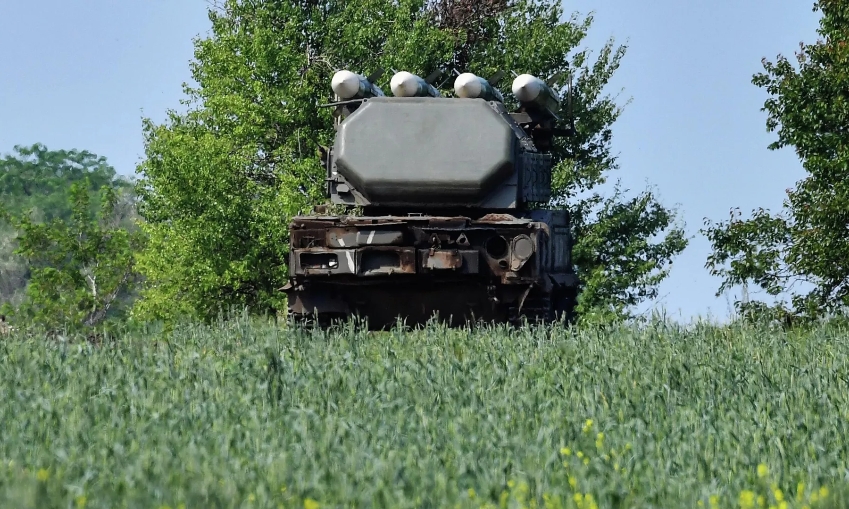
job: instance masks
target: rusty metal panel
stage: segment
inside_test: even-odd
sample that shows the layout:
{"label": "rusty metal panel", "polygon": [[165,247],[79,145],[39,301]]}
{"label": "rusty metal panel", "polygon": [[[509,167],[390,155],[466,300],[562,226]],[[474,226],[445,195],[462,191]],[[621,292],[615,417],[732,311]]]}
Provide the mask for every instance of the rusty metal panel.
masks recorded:
{"label": "rusty metal panel", "polygon": [[363,276],[373,276],[403,274],[416,274],[416,262],[415,249],[410,247],[373,247],[371,248],[364,248],[357,250],[357,262],[358,269],[357,274]]}
{"label": "rusty metal panel", "polygon": [[291,238],[291,244],[296,248],[302,248],[304,249],[322,247],[326,247],[325,243],[326,231],[323,229],[302,229],[292,231]]}
{"label": "rusty metal panel", "polygon": [[392,245],[397,245],[402,243],[404,239],[403,232],[398,230],[372,229],[362,229],[357,232],[356,241],[358,246],[369,246]]}
{"label": "rusty metal panel", "polygon": [[496,213],[491,213],[485,215],[479,219],[473,222],[475,223],[486,224],[502,223],[509,224],[526,223],[529,221],[524,219],[520,219],[510,214]]}
{"label": "rusty metal panel", "polygon": [[352,274],[356,274],[355,251],[349,250],[309,249],[302,250],[298,249],[293,251],[292,256],[294,263],[290,270],[290,274],[319,275],[329,275]]}
{"label": "rusty metal panel", "polygon": [[327,243],[327,247],[334,248],[354,248],[368,246],[375,246],[398,245],[403,243],[404,237],[403,231],[399,229],[343,227],[331,227],[326,230]]}
{"label": "rusty metal panel", "polygon": [[423,270],[436,272],[443,271],[455,272],[463,274],[477,274],[480,270],[480,253],[476,250],[436,249],[420,249],[419,253],[421,261],[421,266]]}
{"label": "rusty metal panel", "polygon": [[464,217],[430,217],[427,223],[429,228],[439,228],[456,229],[468,226],[469,220]]}
{"label": "rusty metal panel", "polygon": [[356,229],[352,228],[329,228],[326,233],[328,247],[336,249],[343,248],[354,248],[358,246],[356,240],[357,234]]}
{"label": "rusty metal panel", "polygon": [[459,269],[462,265],[462,258],[457,250],[423,250],[424,255],[422,263],[424,267],[429,270],[454,270]]}
{"label": "rusty metal panel", "polygon": [[311,291],[297,291],[289,293],[289,309],[291,313],[309,315],[315,313],[333,313],[346,314],[350,312],[350,308],[344,300],[335,295],[331,291],[310,288]]}

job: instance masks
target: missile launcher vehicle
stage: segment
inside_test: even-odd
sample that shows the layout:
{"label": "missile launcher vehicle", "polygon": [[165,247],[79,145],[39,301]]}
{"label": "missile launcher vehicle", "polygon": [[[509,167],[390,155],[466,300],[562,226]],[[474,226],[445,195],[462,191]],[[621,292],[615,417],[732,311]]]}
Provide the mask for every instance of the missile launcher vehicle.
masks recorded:
{"label": "missile launcher vehicle", "polygon": [[518,323],[569,319],[574,311],[578,283],[571,257],[573,242],[568,211],[549,208],[553,159],[549,153],[552,137],[570,132],[556,127],[559,101],[546,82],[527,74],[516,77],[512,92],[521,106],[515,112],[508,111],[493,79],[486,80],[469,73],[459,75],[454,84],[455,97],[444,97],[432,84],[434,76],[424,79],[406,72],[396,73],[391,82],[392,96],[385,96],[372,78],[341,70],[333,78],[336,136],[333,146],[320,150],[326,174],[326,194],[332,204],[347,211],[343,216],[318,212],[293,218],[290,225],[290,279],[285,288],[291,317],[324,323],[353,316],[365,318],[371,329],[389,328],[401,319],[408,325],[422,324],[435,317],[454,325],[477,321]]}

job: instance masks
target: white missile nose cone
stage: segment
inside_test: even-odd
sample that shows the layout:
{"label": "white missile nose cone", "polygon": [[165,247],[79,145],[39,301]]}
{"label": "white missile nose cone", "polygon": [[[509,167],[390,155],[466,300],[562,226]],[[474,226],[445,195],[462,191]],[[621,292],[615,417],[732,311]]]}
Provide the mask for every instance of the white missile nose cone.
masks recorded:
{"label": "white missile nose cone", "polygon": [[352,72],[347,70],[342,70],[335,73],[332,79],[331,86],[334,92],[342,99],[349,99],[355,96],[359,92],[360,86],[360,81],[359,76]]}
{"label": "white missile nose cone", "polygon": [[541,91],[540,80],[532,75],[526,74],[522,74],[513,80],[512,91],[517,100],[521,102],[530,102],[537,98],[537,97]]}
{"label": "white missile nose cone", "polygon": [[418,89],[417,77],[411,73],[404,71],[402,71],[395,74],[390,81],[390,87],[393,94],[397,97],[414,97]]}
{"label": "white missile nose cone", "polygon": [[462,98],[479,98],[482,92],[482,85],[480,80],[474,73],[463,73],[458,76],[455,81],[454,86],[455,93]]}

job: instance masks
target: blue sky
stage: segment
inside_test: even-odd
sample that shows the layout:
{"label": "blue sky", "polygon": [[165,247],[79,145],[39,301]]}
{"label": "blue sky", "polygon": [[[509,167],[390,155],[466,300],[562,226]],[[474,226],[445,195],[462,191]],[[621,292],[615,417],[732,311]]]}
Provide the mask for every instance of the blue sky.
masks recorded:
{"label": "blue sky", "polygon": [[[614,128],[614,145],[621,167],[616,176],[635,193],[652,184],[665,204],[678,205],[689,234],[695,236],[690,246],[676,261],[669,279],[662,284],[658,303],[673,317],[726,316],[733,296],[713,298],[719,282],[703,269],[709,246],[698,233],[704,218],[725,219],[730,208],[780,207],[785,191],[804,175],[793,151],[770,152],[766,147],[775,137],[767,132],[761,107],[766,95],[750,83],[751,76],[761,69],[760,58],[793,53],[801,41],[815,41],[818,14],[812,12],[813,1],[765,0],[708,0],[633,2],[619,0],[575,0],[564,3],[567,12],[594,13],[595,23],[585,44],[598,49],[609,36],[630,47],[609,91],[632,101]],[[89,0],[80,3],[55,0],[0,1],[0,153],[8,153],[15,144],[45,143],[49,148],[83,148],[107,157],[120,173],[131,174],[143,154],[141,116],[161,120],[169,107],[179,109],[183,82],[190,79],[189,63],[192,57],[192,38],[207,33],[207,0]]]}

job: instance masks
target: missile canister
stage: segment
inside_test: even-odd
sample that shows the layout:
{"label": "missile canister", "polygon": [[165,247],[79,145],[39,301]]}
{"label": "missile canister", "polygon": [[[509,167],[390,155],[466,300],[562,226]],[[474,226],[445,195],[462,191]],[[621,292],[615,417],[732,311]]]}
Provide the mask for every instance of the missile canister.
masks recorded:
{"label": "missile canister", "polygon": [[357,98],[378,97],[385,96],[380,88],[365,77],[347,70],[342,70],[335,73],[332,79],[331,86],[335,94],[343,100],[348,100]]}
{"label": "missile canister", "polygon": [[558,111],[560,104],[559,100],[547,84],[542,80],[529,74],[523,74],[515,78],[512,85],[512,91],[517,100],[524,106],[535,109],[547,109],[550,113],[554,114]]}
{"label": "missile canister", "polygon": [[435,88],[420,77],[406,71],[402,71],[395,74],[390,81],[390,85],[393,95],[397,97],[441,97],[441,94]]}
{"label": "missile canister", "polygon": [[454,85],[454,89],[457,96],[463,98],[479,98],[488,101],[494,101],[503,102],[503,97],[500,91],[494,88],[486,79],[479,77],[472,73],[462,73],[456,79]]}

